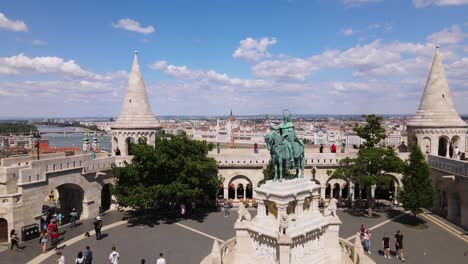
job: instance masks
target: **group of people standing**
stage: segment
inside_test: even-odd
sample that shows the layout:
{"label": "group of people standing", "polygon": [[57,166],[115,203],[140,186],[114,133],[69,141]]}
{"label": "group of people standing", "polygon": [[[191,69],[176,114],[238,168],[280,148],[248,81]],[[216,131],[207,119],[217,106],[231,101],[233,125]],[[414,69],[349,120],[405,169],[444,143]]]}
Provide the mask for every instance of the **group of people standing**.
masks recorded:
{"label": "group of people standing", "polygon": [[[371,239],[372,237],[370,229],[365,228],[363,223],[360,228],[360,236],[361,242],[365,251],[369,254],[371,254],[370,250],[371,244]],[[395,244],[395,253],[396,257],[400,259],[401,261],[405,262],[403,254],[403,233],[402,235],[399,229],[394,236]],[[391,259],[390,244],[390,239],[389,235],[386,231],[383,238],[382,237],[382,242],[383,254],[385,258]]]}

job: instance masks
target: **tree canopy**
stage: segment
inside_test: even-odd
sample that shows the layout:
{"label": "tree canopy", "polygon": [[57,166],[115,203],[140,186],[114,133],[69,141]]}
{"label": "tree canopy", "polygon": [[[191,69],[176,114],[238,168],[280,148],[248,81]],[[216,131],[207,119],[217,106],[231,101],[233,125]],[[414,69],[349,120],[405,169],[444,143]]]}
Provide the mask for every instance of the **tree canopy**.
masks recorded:
{"label": "tree canopy", "polygon": [[125,206],[138,207],[152,207],[155,201],[166,203],[175,202],[179,199],[195,197],[201,195],[212,195],[214,197],[220,183],[217,174],[217,164],[216,160],[207,156],[208,152],[213,149],[213,144],[202,141],[192,140],[184,135],[157,138],[154,146],[145,143],[141,141],[137,144],[132,144],[132,154],[134,155],[131,163],[127,164],[123,167],[113,167],[113,174],[116,179],[115,194],[120,203]]}
{"label": "tree canopy", "polygon": [[408,162],[406,164],[402,180],[404,188],[398,199],[403,205],[404,208],[411,211],[415,215],[422,212],[421,208],[430,207],[433,205],[435,197],[435,190],[430,175],[430,169],[418,145],[411,146],[412,147]]}
{"label": "tree canopy", "polygon": [[33,132],[37,131],[37,127],[33,125],[21,123],[0,123],[0,133],[21,133],[25,134],[30,132],[33,131]]}
{"label": "tree canopy", "polygon": [[[404,168],[404,163],[393,149],[389,148],[384,148],[377,146],[381,141],[386,138],[385,129],[382,125],[382,117],[374,115],[365,115],[362,117],[366,118],[366,125],[362,126],[356,126],[354,129],[358,136],[366,140],[359,149],[356,158],[345,158],[340,161],[340,167],[331,174],[334,177],[356,182],[367,187],[368,194],[372,185],[388,186],[392,180],[387,174],[394,173],[401,173]],[[372,199],[368,199],[369,210],[369,214],[371,214]]]}

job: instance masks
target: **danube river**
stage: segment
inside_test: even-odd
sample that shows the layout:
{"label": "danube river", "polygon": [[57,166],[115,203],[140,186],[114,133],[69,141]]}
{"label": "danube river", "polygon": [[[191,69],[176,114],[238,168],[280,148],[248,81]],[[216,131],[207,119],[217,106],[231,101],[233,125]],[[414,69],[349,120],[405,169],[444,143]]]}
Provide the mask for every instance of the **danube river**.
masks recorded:
{"label": "danube river", "polygon": [[[38,130],[42,133],[43,132],[56,132],[58,133],[44,134],[43,133],[42,138],[49,140],[49,144],[54,147],[77,147],[82,148],[83,143],[84,133],[80,132],[81,133],[75,132],[75,127],[61,127],[55,126],[37,125]],[[97,138],[100,145],[100,149],[111,152],[111,136],[106,134],[102,135],[97,134]],[[90,143],[92,143],[93,134],[90,134],[89,137]]]}

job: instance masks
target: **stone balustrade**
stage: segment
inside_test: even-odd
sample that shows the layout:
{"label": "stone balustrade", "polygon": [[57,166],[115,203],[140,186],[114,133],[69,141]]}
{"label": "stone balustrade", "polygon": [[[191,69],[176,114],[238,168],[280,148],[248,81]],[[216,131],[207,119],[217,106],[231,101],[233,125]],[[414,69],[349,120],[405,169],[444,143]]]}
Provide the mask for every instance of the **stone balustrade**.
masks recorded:
{"label": "stone balustrade", "polygon": [[357,253],[355,248],[353,244],[341,238],[339,238],[339,244],[341,248],[342,256],[345,256],[351,260],[353,264],[359,264],[361,263],[359,254]]}
{"label": "stone balustrade", "polygon": [[83,174],[92,173],[105,170],[111,170],[111,165],[115,162],[114,157],[110,157],[105,153],[100,153],[93,159],[89,153],[79,155],[69,156],[47,157],[47,159],[34,160],[29,157],[29,161],[24,161],[26,167],[19,169],[18,187],[19,186],[47,181],[48,174],[60,172],[64,173],[72,170],[81,169]]}
{"label": "stone balustrade", "polygon": [[115,165],[119,167],[120,167],[124,166],[124,162],[130,163],[133,158],[133,156],[115,156]]}
{"label": "stone balustrade", "polygon": [[435,169],[449,173],[457,176],[466,177],[468,178],[468,163],[467,161],[457,160],[439,156],[430,155],[429,154],[427,158],[429,166]]}
{"label": "stone balustrade", "polygon": [[[345,239],[339,238],[339,243],[341,250],[342,256],[347,258],[342,262],[345,263],[362,264],[366,261],[362,261],[360,256],[356,250],[353,244]],[[233,253],[237,244],[236,237],[234,237],[222,243],[219,248],[220,249],[221,259],[220,257],[221,262],[219,263],[223,263],[232,256],[231,253]],[[208,256],[204,258],[201,262],[201,264],[213,264],[212,259],[212,255],[208,255]]]}

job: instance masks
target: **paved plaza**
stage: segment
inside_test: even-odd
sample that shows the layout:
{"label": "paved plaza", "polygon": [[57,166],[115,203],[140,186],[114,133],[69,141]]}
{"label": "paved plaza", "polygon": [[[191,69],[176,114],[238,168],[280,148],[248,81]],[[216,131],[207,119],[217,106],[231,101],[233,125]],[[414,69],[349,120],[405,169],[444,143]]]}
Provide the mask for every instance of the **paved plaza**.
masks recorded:
{"label": "paved plaza", "polygon": [[[214,239],[223,240],[229,239],[235,235],[233,226],[237,216],[236,211],[231,211],[231,215],[225,218],[221,212],[212,213],[190,219],[167,222],[163,220],[147,218],[142,220],[127,222],[128,213],[122,212],[111,212],[103,216],[104,225],[116,224],[115,226],[104,231],[105,236],[101,241],[96,241],[94,236],[85,239],[84,232],[92,230],[91,220],[84,221],[78,228],[71,229],[66,225],[59,230],[64,233],[65,242],[77,236],[77,242],[63,248],[63,252],[68,263],[73,261],[79,251],[84,251],[85,246],[89,245],[93,251],[95,263],[107,263],[107,258],[112,246],[116,246],[121,256],[120,263],[138,263],[142,259],[146,259],[147,263],[154,263],[159,253],[163,251],[168,263],[187,264],[197,264],[210,252]],[[468,259],[467,253],[468,243],[439,226],[430,221],[426,221],[427,228],[422,229],[410,227],[406,224],[407,214],[388,222],[389,219],[400,216],[401,211],[391,210],[383,210],[375,213],[375,217],[371,218],[364,216],[364,212],[358,213],[346,210],[339,210],[339,215],[343,223],[340,230],[340,237],[348,238],[356,233],[361,223],[368,228],[378,226],[373,230],[373,234],[370,257],[377,263],[400,263],[398,259],[394,258],[389,260],[380,255],[381,242],[384,232],[388,232],[392,238],[398,228],[404,235],[404,242],[406,263],[467,263]],[[40,246],[37,239],[20,244],[25,246],[23,251],[12,254],[7,250],[0,253],[0,263],[25,263],[34,259],[32,263],[39,263],[40,259],[34,258],[40,254]],[[42,263],[55,263],[56,254],[45,259]]]}

